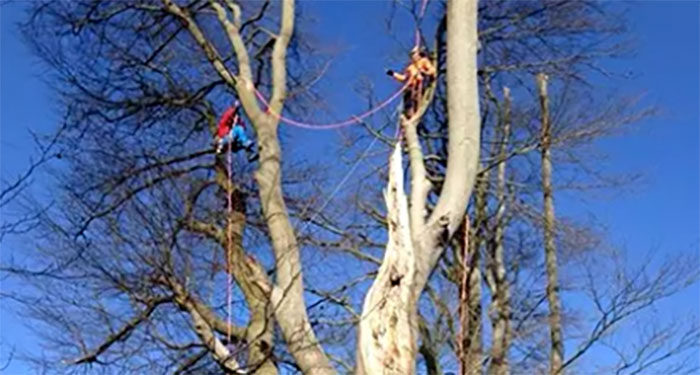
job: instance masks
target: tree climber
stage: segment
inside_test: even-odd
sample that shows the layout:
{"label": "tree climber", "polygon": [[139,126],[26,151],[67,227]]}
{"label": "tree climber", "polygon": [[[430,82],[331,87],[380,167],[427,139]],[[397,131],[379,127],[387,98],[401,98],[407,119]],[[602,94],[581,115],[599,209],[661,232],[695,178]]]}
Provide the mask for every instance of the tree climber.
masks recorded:
{"label": "tree climber", "polygon": [[231,143],[235,152],[245,148],[249,161],[254,161],[257,156],[253,151],[253,141],[249,139],[245,131],[245,125],[239,113],[240,104],[237,100],[234,104],[225,111],[218,123],[218,129],[215,137],[216,149],[217,154],[221,153],[225,145]]}
{"label": "tree climber", "polygon": [[408,119],[416,112],[422,96],[427,88],[436,77],[436,70],[434,64],[428,57],[427,53],[418,46],[411,50],[409,55],[411,60],[410,64],[405,68],[404,73],[399,73],[392,70],[387,70],[386,74],[401,82],[407,82],[407,88],[404,94],[403,104],[404,106],[404,114]]}

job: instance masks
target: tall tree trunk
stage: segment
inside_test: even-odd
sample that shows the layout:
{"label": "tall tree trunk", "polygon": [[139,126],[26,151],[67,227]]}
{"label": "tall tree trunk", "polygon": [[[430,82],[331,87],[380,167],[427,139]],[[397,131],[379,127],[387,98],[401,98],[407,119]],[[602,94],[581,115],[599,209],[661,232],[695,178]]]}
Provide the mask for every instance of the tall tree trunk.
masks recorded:
{"label": "tall tree trunk", "polygon": [[507,145],[510,134],[511,116],[511,104],[510,91],[507,87],[503,91],[504,100],[503,113],[500,130],[501,136],[498,155],[499,161],[497,177],[497,199],[498,203],[494,233],[494,238],[491,244],[491,257],[488,269],[492,279],[491,302],[489,310],[492,328],[491,360],[488,371],[489,375],[505,375],[509,373],[508,354],[511,339],[510,318],[510,296],[505,264],[503,239],[504,235],[506,202],[505,185],[506,185]]}
{"label": "tall tree trunk", "polygon": [[483,348],[482,329],[482,291],[481,256],[480,251],[484,241],[487,212],[487,195],[490,175],[486,170],[477,182],[475,201],[476,213],[473,227],[465,226],[465,239],[468,235],[471,240],[465,240],[463,253],[465,258],[463,263],[462,272],[467,274],[462,279],[467,284],[463,286],[466,293],[466,304],[461,307],[466,316],[463,325],[463,360],[462,375],[477,375],[482,373]]}
{"label": "tall tree trunk", "polygon": [[[480,117],[477,72],[477,48],[478,44],[477,25],[477,0],[455,0],[447,2],[447,38],[446,69],[448,124],[447,168],[438,201],[429,217],[425,222],[419,238],[413,238],[419,243],[417,247],[417,272],[415,294],[421,293],[446,244],[446,239],[450,238],[459,227],[463,219],[467,203],[471,194],[477,171],[480,146]],[[412,221],[421,219],[412,217]]]}
{"label": "tall tree trunk", "polygon": [[[283,0],[281,4],[281,13],[280,28],[272,51],[271,62],[271,71],[273,87],[270,101],[269,114],[261,114],[258,109],[252,90],[252,77],[242,71],[243,79],[239,80],[239,96],[246,111],[253,122],[259,142],[260,165],[254,176],[258,184],[262,209],[269,231],[275,258],[276,274],[276,283],[270,292],[270,301],[281,332],[290,352],[303,373],[310,375],[332,375],[336,373],[314,332],[309,320],[304,295],[303,276],[300,252],[296,236],[290,221],[281,186],[281,151],[278,135],[279,120],[270,113],[281,113],[287,94],[286,87],[287,81],[286,52],[294,30],[295,0]],[[247,56],[244,47],[238,47],[237,56]],[[242,45],[239,34],[234,40],[234,45]],[[256,107],[252,112],[259,115],[252,117],[248,107]],[[247,72],[251,70],[248,64],[239,64],[246,65]]]}
{"label": "tall tree trunk", "polygon": [[547,281],[546,291],[549,307],[549,322],[551,346],[550,351],[550,375],[557,375],[561,370],[563,359],[563,346],[558,278],[557,256],[554,235],[554,220],[555,222],[551,176],[552,172],[551,157],[551,127],[549,111],[549,103],[547,91],[547,82],[548,78],[544,73],[539,73],[536,78],[541,109],[542,122],[541,135],[541,173],[544,209],[544,240]]}
{"label": "tall tree trunk", "polygon": [[481,365],[483,357],[482,328],[481,284],[482,280],[481,274],[479,249],[482,241],[478,229],[485,217],[485,190],[484,183],[480,181],[477,191],[478,202],[484,205],[477,204],[477,216],[474,230],[470,226],[468,216],[465,220],[463,248],[460,275],[460,303],[459,307],[460,325],[460,334],[458,340],[458,352],[460,368],[460,375],[474,375],[481,374]]}

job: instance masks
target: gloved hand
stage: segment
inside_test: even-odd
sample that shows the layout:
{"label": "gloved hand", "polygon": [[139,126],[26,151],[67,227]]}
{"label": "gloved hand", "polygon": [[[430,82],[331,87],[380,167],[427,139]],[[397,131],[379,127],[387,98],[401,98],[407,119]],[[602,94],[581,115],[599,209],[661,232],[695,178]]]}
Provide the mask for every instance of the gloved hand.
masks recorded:
{"label": "gloved hand", "polygon": [[394,75],[394,71],[390,69],[388,69],[387,71],[386,69],[386,74],[393,77]]}

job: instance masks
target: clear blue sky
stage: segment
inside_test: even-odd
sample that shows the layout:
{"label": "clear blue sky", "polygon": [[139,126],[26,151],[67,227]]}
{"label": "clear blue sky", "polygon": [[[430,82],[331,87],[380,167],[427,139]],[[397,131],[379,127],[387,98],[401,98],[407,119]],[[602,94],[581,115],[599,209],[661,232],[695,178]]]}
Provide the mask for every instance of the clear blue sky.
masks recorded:
{"label": "clear blue sky", "polygon": [[[637,55],[618,63],[613,67],[640,73],[639,78],[624,82],[624,91],[646,91],[648,102],[658,104],[663,110],[663,115],[641,122],[634,133],[603,142],[601,146],[610,156],[610,168],[617,170],[635,170],[647,173],[647,184],[631,193],[604,200],[586,202],[586,209],[606,225],[615,243],[631,250],[646,251],[653,248],[669,254],[679,251],[697,251],[699,242],[700,218],[699,184],[700,62],[698,19],[700,15],[698,1],[643,1],[631,3],[630,18],[639,46]],[[22,18],[22,2],[1,6],[0,57],[0,170],[4,179],[11,179],[24,168],[32,151],[28,131],[45,131],[52,128],[56,119],[52,108],[50,91],[39,81],[42,71],[20,40],[14,24]],[[338,94],[352,89],[352,77],[359,73],[366,74],[373,79],[383,79],[382,68],[397,65],[391,60],[385,44],[373,43],[373,36],[384,31],[381,19],[356,27],[365,22],[370,3],[362,3],[353,8],[347,3],[336,3],[328,1],[308,5],[318,14],[319,30],[324,30],[325,37],[349,48],[333,63],[328,79],[344,80],[347,84],[338,88]],[[14,345],[20,350],[35,349],[37,344],[28,331],[20,326],[22,320],[6,309],[3,302],[0,312],[0,367],[6,358],[8,349]],[[676,308],[697,310],[700,292],[696,286],[672,302]],[[5,373],[9,375],[29,375],[29,369],[16,360]],[[7,259],[18,242],[12,240],[3,245],[2,259]],[[6,282],[2,287],[7,289],[17,287]],[[354,106],[345,104],[348,111],[355,110]]]}

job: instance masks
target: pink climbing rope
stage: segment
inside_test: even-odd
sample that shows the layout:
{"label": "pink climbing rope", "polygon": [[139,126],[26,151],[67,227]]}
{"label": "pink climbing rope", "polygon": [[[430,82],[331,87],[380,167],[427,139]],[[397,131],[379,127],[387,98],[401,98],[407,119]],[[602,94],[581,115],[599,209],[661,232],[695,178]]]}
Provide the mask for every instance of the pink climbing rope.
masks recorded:
{"label": "pink climbing rope", "polygon": [[227,225],[227,243],[226,262],[227,284],[226,291],[227,289],[227,343],[231,343],[232,311],[232,290],[231,290],[233,281],[232,278],[231,262],[232,250],[232,224],[231,220],[232,208],[232,188],[231,184],[232,172],[232,142],[229,142],[227,156],[227,177],[229,185],[227,191],[227,202],[228,206]]}
{"label": "pink climbing rope", "polygon": [[385,107],[398,97],[407,88],[408,84],[405,84],[398,90],[385,100],[375,107],[359,115],[353,116],[346,120],[340,122],[323,124],[314,124],[297,121],[271,111],[269,103],[265,98],[262,93],[253,86],[253,89],[258,99],[264,104],[268,111],[280,121],[290,125],[302,128],[315,130],[318,129],[331,129],[343,127],[357,123],[358,123],[363,119],[377,112]]}
{"label": "pink climbing rope", "polygon": [[[250,81],[249,83],[256,96],[265,106],[268,112],[274,116],[280,121],[289,125],[307,129],[318,130],[339,128],[358,123],[363,119],[377,112],[385,107],[401,95],[402,92],[409,87],[407,83],[377,106],[359,115],[353,116],[346,120],[334,123],[318,124],[307,123],[299,121],[286,117],[281,114],[272,112],[269,103],[264,96]],[[422,20],[428,4],[428,0],[422,0],[421,7],[419,13],[418,21]],[[416,26],[416,47],[420,46],[420,28],[418,23]]]}
{"label": "pink climbing rope", "polygon": [[426,10],[428,2],[428,0],[422,0],[422,2],[418,17],[418,22],[416,26],[415,33],[415,47],[420,47],[421,36],[420,29],[420,22],[421,22]]}
{"label": "pink climbing rope", "polygon": [[429,0],[423,0],[421,6],[419,15],[419,19],[422,19],[425,13],[427,6]]}

